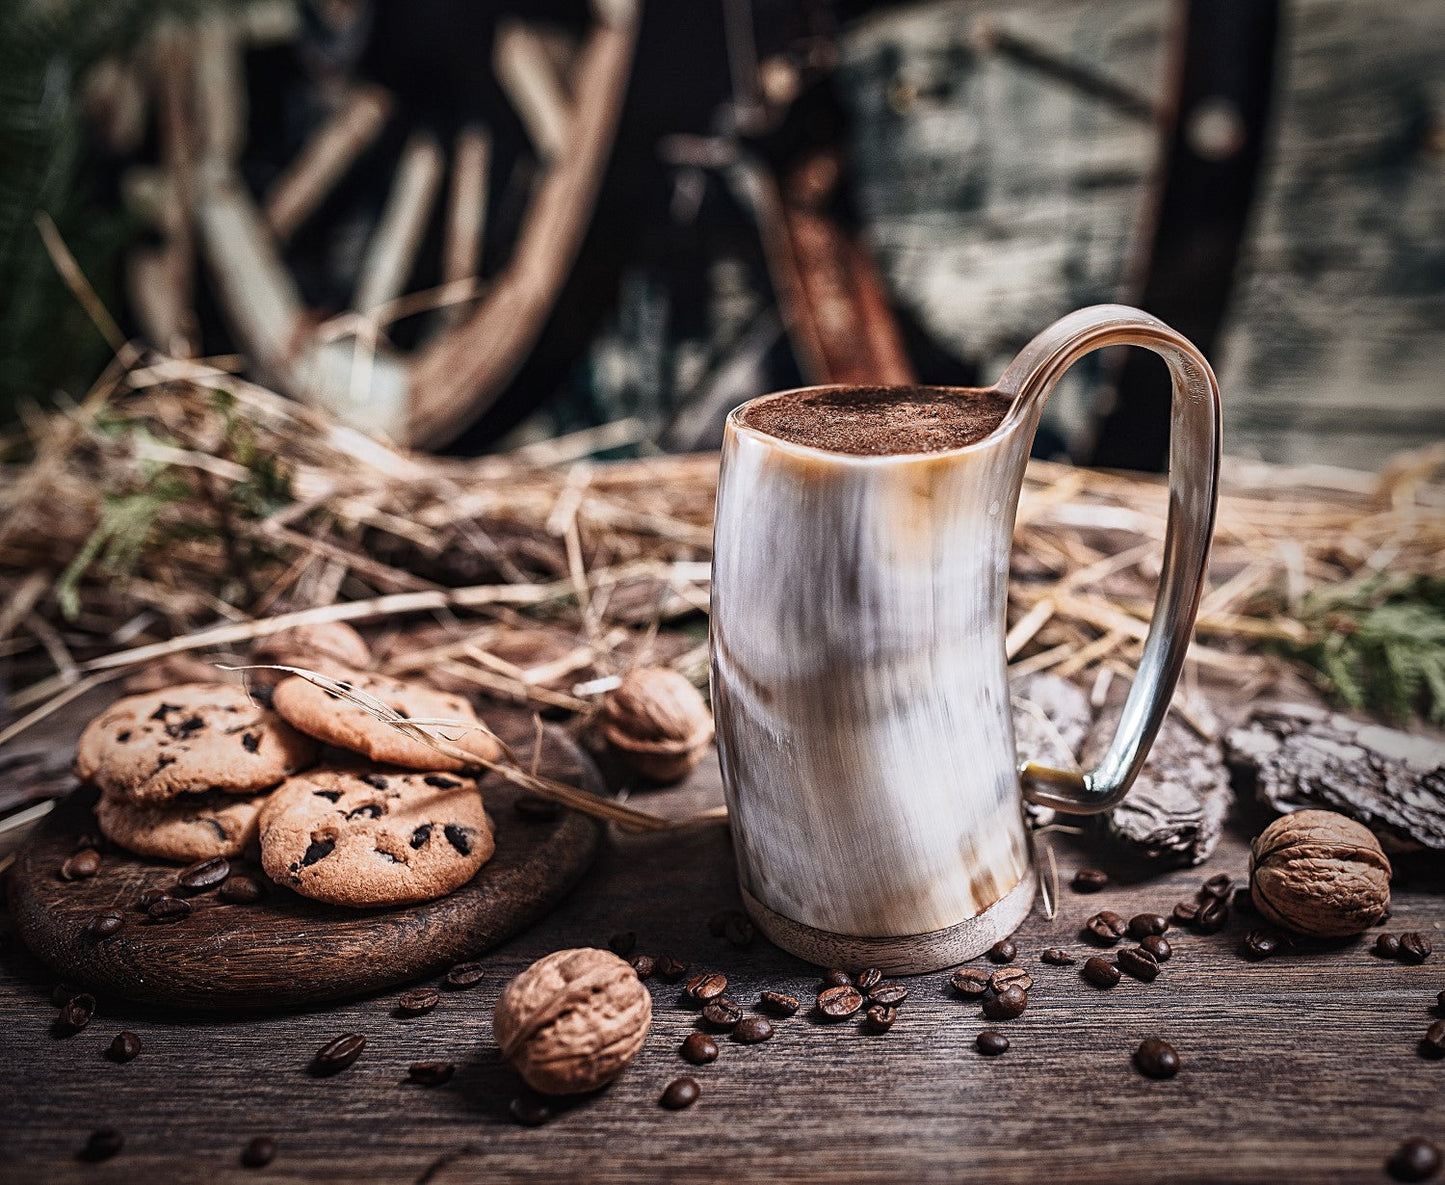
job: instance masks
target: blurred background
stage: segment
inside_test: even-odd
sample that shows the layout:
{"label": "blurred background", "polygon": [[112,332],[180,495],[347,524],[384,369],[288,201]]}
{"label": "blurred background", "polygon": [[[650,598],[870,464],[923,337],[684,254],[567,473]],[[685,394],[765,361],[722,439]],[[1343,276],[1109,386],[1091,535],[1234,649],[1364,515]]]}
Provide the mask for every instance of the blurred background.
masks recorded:
{"label": "blurred background", "polygon": [[[483,3],[476,0],[12,1],[0,29],[0,420],[81,397],[123,339],[234,371],[412,445],[471,455],[594,427],[604,456],[712,448],[730,407],[765,390],[825,380],[987,383],[1034,333],[1071,308],[1114,299],[1143,306],[1190,336],[1214,362],[1224,388],[1229,453],[1375,469],[1394,452],[1445,438],[1445,15],[1438,0],[1007,0],[885,4],[820,0],[740,0]],[[1162,366],[1138,354],[1093,356],[1055,397],[1035,452],[1081,463],[1150,470],[1164,467],[1169,390]]]}

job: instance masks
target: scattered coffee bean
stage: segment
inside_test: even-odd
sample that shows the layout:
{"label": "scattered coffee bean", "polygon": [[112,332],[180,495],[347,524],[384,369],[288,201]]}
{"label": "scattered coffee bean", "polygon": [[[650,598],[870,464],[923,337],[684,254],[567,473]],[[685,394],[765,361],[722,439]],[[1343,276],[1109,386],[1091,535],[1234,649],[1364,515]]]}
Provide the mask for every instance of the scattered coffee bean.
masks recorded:
{"label": "scattered coffee bean", "polygon": [[397,1000],[396,1011],[405,1016],[419,1016],[431,1011],[441,1002],[441,993],[428,987],[405,992]]}
{"label": "scattered coffee bean", "polygon": [[1122,916],[1112,911],[1105,910],[1095,914],[1086,921],[1083,930],[1084,935],[1103,945],[1113,945],[1119,941],[1127,931],[1127,923]]}
{"label": "scattered coffee bean", "polygon": [[654,965],[654,973],[661,979],[667,982],[678,982],[688,972],[688,964],[669,954],[665,954],[655,960]]}
{"label": "scattered coffee bean", "polygon": [[1433,948],[1429,939],[1424,934],[1417,932],[1407,932],[1400,935],[1400,948],[1398,958],[1403,962],[1409,964],[1421,964],[1433,953]]}
{"label": "scattered coffee bean", "polygon": [[224,882],[230,874],[230,863],[224,856],[216,856],[195,862],[177,874],[177,887],[181,890],[191,892],[200,892],[217,886]]}
{"label": "scattered coffee bean", "polygon": [[1243,957],[1253,960],[1262,960],[1278,953],[1285,946],[1282,938],[1276,933],[1262,929],[1256,929],[1248,932],[1240,943],[1240,953]]}
{"label": "scattered coffee bean", "polygon": [[777,1016],[788,1017],[796,1014],[800,1006],[799,1000],[794,996],[784,993],[772,991],[761,991],[760,996],[760,1005]]}
{"label": "scattered coffee bean", "polygon": [[274,1139],[268,1136],[258,1136],[250,1140],[243,1149],[241,1155],[241,1162],[244,1167],[251,1168],[258,1168],[265,1167],[275,1158],[277,1151],[277,1145]]}
{"label": "scattered coffee bean", "polygon": [[1172,920],[1176,923],[1182,925],[1189,925],[1193,923],[1199,913],[1199,907],[1196,902],[1188,901],[1179,901],[1174,906],[1171,915]]}
{"label": "scattered coffee bean", "polygon": [[1000,993],[1010,986],[1015,985],[1025,992],[1029,991],[1033,985],[1033,978],[1024,968],[1006,967],[993,972],[989,978],[989,985],[996,993]]}
{"label": "scattered coffee bean", "polygon": [[1008,1037],[998,1031],[985,1029],[979,1032],[975,1039],[975,1045],[979,1053],[991,1057],[1001,1055],[1009,1049],[1010,1043]]}
{"label": "scattered coffee bean", "polygon": [[192,913],[192,907],[189,901],[165,895],[152,903],[146,911],[151,921],[163,924],[178,922]]}
{"label": "scattered coffee bean", "polygon": [[1074,957],[1066,951],[1060,948],[1047,948],[1040,957],[1042,962],[1050,965],[1061,966],[1072,965],[1075,961]]}
{"label": "scattered coffee bean", "polygon": [[524,795],[514,800],[514,811],[525,820],[532,822],[548,822],[556,819],[563,809],[559,803],[533,795]]}
{"label": "scattered coffee bean", "polygon": [[961,995],[967,998],[977,998],[983,996],[989,988],[990,974],[982,969],[970,968],[963,968],[953,973],[950,979],[951,986]]}
{"label": "scattered coffee bean", "polygon": [[1210,877],[1202,885],[1199,891],[1199,896],[1202,903],[1205,898],[1212,898],[1218,900],[1224,900],[1230,896],[1233,888],[1233,880],[1226,874],[1221,873]]}
{"label": "scattered coffee bean", "polygon": [[61,879],[72,881],[94,877],[100,870],[103,861],[99,852],[93,848],[83,848],[66,859],[62,864],[60,870]]}
{"label": "scattered coffee bean", "polygon": [[218,891],[218,896],[222,901],[232,904],[251,904],[261,899],[265,894],[265,890],[261,883],[252,877],[241,875],[230,875],[221,885]]}
{"label": "scattered coffee bean", "polygon": [[865,1026],[871,1033],[886,1033],[896,1023],[898,1016],[898,1010],[892,1006],[875,1004],[869,1007],[865,1015]]}
{"label": "scattered coffee bean", "polygon": [[711,1035],[701,1032],[693,1032],[682,1042],[680,1053],[683,1059],[694,1065],[708,1064],[716,1060],[719,1055],[719,1047]]}
{"label": "scattered coffee bean", "polygon": [[1092,868],[1085,868],[1077,871],[1070,882],[1072,888],[1076,893],[1086,894],[1098,892],[1109,884],[1110,879],[1104,871]]}
{"label": "scattered coffee bean", "polygon": [[1086,981],[1099,988],[1111,988],[1119,983],[1121,976],[1119,969],[1104,958],[1095,956],[1086,960],[1081,969],[1081,975]]}
{"label": "scattered coffee bean", "polygon": [[655,967],[655,961],[652,956],[644,955],[636,955],[629,960],[639,979],[646,980],[653,975]]}
{"label": "scattered coffee bean", "polygon": [[1028,1006],[1028,996],[1018,985],[1011,985],[996,995],[985,998],[983,1002],[983,1012],[986,1017],[993,1020],[1013,1019],[1022,1015]]}
{"label": "scattered coffee bean", "polygon": [[823,987],[851,986],[852,980],[848,973],[838,968],[830,968],[824,972],[822,979]]}
{"label": "scattered coffee bean", "polygon": [[76,838],[75,849],[92,848],[99,850],[104,847],[104,838],[99,831],[89,830],[80,833]]}
{"label": "scattered coffee bean", "polygon": [[883,982],[883,972],[876,968],[868,968],[859,972],[855,978],[855,986],[865,993],[869,992]]}
{"label": "scattered coffee bean", "polygon": [[1445,1058],[1445,1020],[1437,1020],[1429,1026],[1420,1044],[1419,1049],[1421,1055],[1433,1059]]}
{"label": "scattered coffee bean", "polygon": [[124,919],[120,911],[112,909],[104,911],[93,916],[86,925],[86,934],[93,938],[100,939],[114,935],[122,927]]}
{"label": "scattered coffee bean", "polygon": [[1382,957],[1390,959],[1398,958],[1400,951],[1400,939],[1392,933],[1386,932],[1377,936],[1373,949],[1376,954]]}
{"label": "scattered coffee bean", "polygon": [[1229,908],[1222,899],[1208,898],[1201,906],[1193,924],[1195,929],[1202,934],[1211,934],[1219,932],[1227,925],[1229,918]]}
{"label": "scattered coffee bean", "polygon": [[631,931],[616,933],[608,940],[608,948],[620,957],[627,958],[636,946],[636,933]]}
{"label": "scattered coffee bean", "polygon": [[456,965],[448,971],[443,981],[446,987],[455,990],[469,989],[481,982],[485,975],[484,967],[478,962],[464,962]]}
{"label": "scattered coffee bean", "polygon": [[1134,1062],[1140,1072],[1151,1078],[1166,1079],[1174,1077],[1180,1069],[1180,1059],[1174,1047],[1164,1040],[1150,1037],[1141,1043],[1134,1055]]}
{"label": "scattered coffee bean", "polygon": [[50,997],[52,1005],[58,1008],[74,997],[81,993],[81,989],[72,984],[62,981],[55,985]]}
{"label": "scattered coffee bean", "polygon": [[106,1052],[106,1056],[111,1060],[118,1063],[126,1063],[138,1056],[141,1049],[140,1040],[135,1033],[128,1031],[122,1031],[113,1038]]}
{"label": "scattered coffee bean", "polygon": [[900,983],[889,981],[878,984],[866,994],[869,1004],[881,1005],[887,1007],[899,1007],[909,998],[909,990]]}
{"label": "scattered coffee bean", "polygon": [[734,911],[724,924],[723,936],[733,947],[744,948],[752,944],[755,936],[755,929],[751,921],[743,914]]}
{"label": "scattered coffee bean", "polygon": [[741,1044],[758,1044],[771,1038],[774,1034],[774,1029],[766,1018],[758,1016],[750,1016],[743,1020],[733,1028],[731,1035],[733,1040]]}
{"label": "scattered coffee bean", "polygon": [[1130,918],[1128,925],[1128,933],[1137,940],[1152,936],[1162,935],[1169,927],[1169,920],[1162,915],[1149,913],[1142,913]]}
{"label": "scattered coffee bean", "polygon": [[1443,990],[1437,994],[1437,1009],[1443,1013],[1445,1013],[1445,990]]}
{"label": "scattered coffee bean", "polygon": [[720,996],[708,1001],[702,1011],[703,1018],[710,1024],[723,1029],[731,1029],[743,1019],[743,1010],[738,1004],[724,996]]}
{"label": "scattered coffee bean", "polygon": [[1017,946],[1011,939],[1003,939],[993,945],[987,953],[988,958],[995,963],[1011,963],[1017,955]]}
{"label": "scattered coffee bean", "polygon": [[120,1152],[124,1145],[124,1135],[114,1128],[102,1128],[91,1132],[81,1153],[82,1158],[88,1161],[102,1161],[112,1158]]}
{"label": "scattered coffee bean", "polygon": [[151,889],[144,892],[139,899],[138,903],[138,907],[142,912],[146,911],[156,902],[170,896],[164,890],[156,889]]}
{"label": "scattered coffee bean", "polygon": [[817,998],[817,1007],[824,1016],[834,1020],[840,1020],[854,1015],[863,1005],[863,996],[850,983],[829,987],[822,991]]}
{"label": "scattered coffee bean", "polygon": [[522,1126],[537,1127],[543,1125],[553,1118],[554,1112],[549,1102],[538,1095],[515,1096],[509,1103],[509,1113],[513,1120]]}
{"label": "scattered coffee bean", "polygon": [[408,1069],[408,1080],[422,1086],[433,1086],[442,1085],[451,1080],[455,1072],[455,1063],[441,1061],[413,1063]]}
{"label": "scattered coffee bean", "polygon": [[1161,935],[1151,935],[1144,938],[1140,943],[1140,947],[1160,963],[1167,961],[1172,957],[1172,947],[1168,940]]}
{"label": "scattered coffee bean", "polygon": [[664,1090],[659,1100],[661,1106],[670,1110],[680,1110],[691,1106],[696,1102],[700,1094],[700,1088],[696,1080],[689,1077],[674,1079]]}
{"label": "scattered coffee bean", "polygon": [[686,985],[685,993],[695,1001],[705,1003],[722,995],[726,990],[728,981],[724,975],[714,972],[705,972],[693,976]]}
{"label": "scattered coffee bean", "polygon": [[1386,1164],[1387,1171],[1395,1180],[1403,1182],[1422,1182],[1430,1179],[1439,1171],[1441,1164],[1441,1153],[1435,1145],[1424,1139],[1412,1138],[1399,1145],[1391,1155]]}
{"label": "scattered coffee bean", "polygon": [[1143,982],[1153,982],[1159,974],[1159,967],[1156,961],[1140,947],[1122,949],[1116,956],[1116,964],[1119,970]]}
{"label": "scattered coffee bean", "polygon": [[322,1046],[314,1056],[313,1067],[316,1073],[327,1075],[336,1073],[352,1065],[360,1056],[366,1045],[366,1039],[362,1034],[350,1033],[339,1036]]}
{"label": "scattered coffee bean", "polygon": [[79,993],[68,1000],[61,1006],[56,1024],[59,1030],[68,1033],[78,1032],[86,1027],[94,1015],[96,1004],[96,998],[88,993]]}

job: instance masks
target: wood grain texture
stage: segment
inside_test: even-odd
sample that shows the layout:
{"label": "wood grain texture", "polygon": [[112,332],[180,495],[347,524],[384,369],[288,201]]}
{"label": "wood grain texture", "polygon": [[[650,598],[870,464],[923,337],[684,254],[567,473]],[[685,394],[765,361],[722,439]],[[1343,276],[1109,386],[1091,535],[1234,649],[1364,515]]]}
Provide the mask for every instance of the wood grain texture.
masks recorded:
{"label": "wood grain texture", "polygon": [[[894,1030],[881,1037],[798,1014],[766,1044],[746,1048],[725,1040],[713,1066],[688,1068],[675,1051],[699,1017],[678,1004],[680,986],[653,981],[654,1029],[638,1060],[616,1084],[539,1129],[518,1128],[506,1116],[519,1082],[490,1043],[490,1014],[504,982],[534,959],[563,947],[604,943],[616,930],[636,930],[640,952],[667,952],[729,975],[729,995],[750,1007],[763,987],[812,996],[818,972],[759,939],[742,951],[708,934],[708,915],[739,904],[726,829],[712,826],[637,837],[613,833],[580,889],[542,923],[486,957],[487,979],[471,992],[447,993],[434,1014],[405,1021],[392,1016],[395,993],[269,1017],[196,1016],[105,1001],[89,1028],[70,1038],[51,1035],[50,976],[18,951],[0,960],[0,1178],[20,1182],[429,1181],[434,1185],[479,1181],[957,1181],[1384,1182],[1383,1161],[1401,1138],[1445,1131],[1445,1063],[1423,1061],[1414,1050],[1445,980],[1445,904],[1439,879],[1397,892],[1390,929],[1431,932],[1438,952],[1421,967],[1380,961],[1361,942],[1311,948],[1256,966],[1235,955],[1245,919],[1212,937],[1176,936],[1174,958],[1152,987],[1127,980],[1108,993],[1088,987],[1073,968],[1040,965],[1039,951],[1056,944],[1084,954],[1077,928],[1096,909],[1166,908],[1213,872],[1245,873],[1245,842],[1263,820],[1234,817],[1209,865],[1081,897],[1064,888],[1055,921],[1036,909],[1017,934],[1021,963],[1036,979],[1029,1012],[1004,1026],[1014,1045],[1001,1059],[982,1059],[973,1050],[980,1010],[953,997],[941,972],[905,981],[912,993]],[[648,795],[646,806],[676,817],[722,801],[717,769],[709,760],[684,787]],[[350,1030],[369,1038],[359,1062],[333,1079],[311,1078],[305,1066],[321,1043]],[[1185,1067],[1173,1082],[1149,1081],[1129,1066],[1134,1046],[1155,1034],[1178,1047]],[[75,1158],[89,1131],[106,1124],[123,1130],[127,1148],[113,1161],[93,1166]],[[459,1070],[447,1087],[426,1090],[403,1084],[408,1064],[418,1059],[454,1060]],[[703,1094],[696,1107],[674,1114],[656,1105],[664,1085],[683,1072],[698,1078]],[[279,1156],[262,1174],[239,1167],[240,1148],[259,1133],[277,1138]],[[1054,834],[1061,882],[1102,855]],[[112,1065],[101,1053],[120,1028],[138,1033],[144,1051],[129,1065]]]}
{"label": "wood grain texture", "polygon": [[[36,830],[7,881],[9,903],[21,940],[62,978],[104,995],[188,1008],[288,1007],[364,994],[433,974],[500,944],[541,917],[585,872],[597,850],[601,827],[591,819],[568,811],[547,822],[524,821],[511,807],[519,791],[495,775],[482,783],[488,810],[496,824],[496,853],[468,884],[439,900],[401,909],[357,910],[322,904],[276,887],[257,905],[230,905],[208,892],[191,898],[194,913],[174,924],[152,924],[136,905],[147,889],[171,890],[177,868],[108,847],[100,873],[89,881],[65,882],[57,873],[82,831],[94,831],[94,788],[83,788],[66,799]],[[588,758],[555,727],[544,738],[541,769],[551,777],[596,790],[601,780]],[[104,909],[120,909],[126,920],[118,934],[100,941],[84,933],[89,918]],[[235,860],[236,869],[267,883],[259,867]]]}

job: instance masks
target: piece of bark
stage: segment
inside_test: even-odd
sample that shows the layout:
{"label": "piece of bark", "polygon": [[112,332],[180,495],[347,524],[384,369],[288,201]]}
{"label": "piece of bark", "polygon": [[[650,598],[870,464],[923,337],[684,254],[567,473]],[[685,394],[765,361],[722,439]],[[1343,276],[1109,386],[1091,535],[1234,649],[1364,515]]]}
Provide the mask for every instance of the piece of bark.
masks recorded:
{"label": "piece of bark", "polygon": [[1256,799],[1282,814],[1313,807],[1339,811],[1367,825],[1391,851],[1445,850],[1445,741],[1356,720],[1310,704],[1269,704],[1256,710],[1247,723],[1228,732],[1224,742],[1229,763],[1253,780]]}
{"label": "piece of bark", "polygon": [[[1010,690],[1016,747],[1019,760],[1065,769],[1077,769],[1077,756],[1089,731],[1093,715],[1087,696],[1079,687],[1070,681],[1048,673],[1036,673],[1012,682]],[[1033,804],[1026,804],[1026,815],[1034,828],[1046,826],[1057,819],[1057,811]]]}

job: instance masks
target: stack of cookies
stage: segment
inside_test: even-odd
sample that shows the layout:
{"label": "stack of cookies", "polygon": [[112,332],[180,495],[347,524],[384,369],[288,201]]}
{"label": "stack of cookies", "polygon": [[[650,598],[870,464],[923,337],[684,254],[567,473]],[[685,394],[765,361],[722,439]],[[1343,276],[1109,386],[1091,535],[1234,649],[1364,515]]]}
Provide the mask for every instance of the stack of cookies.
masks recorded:
{"label": "stack of cookies", "polygon": [[[75,762],[79,776],[101,787],[96,817],[105,837],[138,855],[181,862],[237,856],[259,845],[262,868],[274,882],[322,902],[358,907],[412,904],[447,894],[471,879],[495,849],[477,780],[457,773],[471,764],[446,755],[305,678],[281,674],[280,682],[263,681],[264,708],[241,687],[220,683],[187,683],[121,699],[90,723],[81,738]],[[453,722],[440,730],[455,748],[489,762],[500,756],[500,745],[479,724],[469,702],[426,686],[362,672],[370,657],[363,639],[348,627],[331,624],[274,634],[254,656],[259,661],[314,670],[366,694],[408,720]]]}

